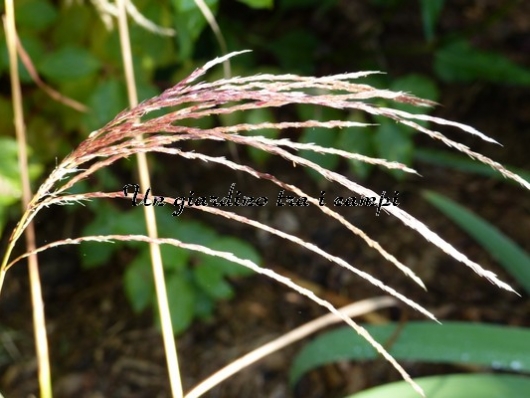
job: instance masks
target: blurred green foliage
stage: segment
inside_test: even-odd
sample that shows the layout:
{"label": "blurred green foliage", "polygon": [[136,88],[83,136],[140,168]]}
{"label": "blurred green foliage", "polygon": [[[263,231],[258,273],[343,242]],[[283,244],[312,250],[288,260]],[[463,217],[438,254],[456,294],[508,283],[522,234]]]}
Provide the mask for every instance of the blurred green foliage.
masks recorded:
{"label": "blurred green foliage", "polygon": [[[29,146],[33,149],[33,177],[45,165],[52,166],[90,133],[104,125],[128,105],[123,75],[118,31],[107,27],[90,2],[56,2],[49,0],[16,0],[17,27],[20,39],[39,75],[59,92],[88,106],[89,112],[83,114],[52,100],[35,85],[25,67],[20,63]],[[312,15],[325,22],[337,5],[337,0],[249,0],[230,1],[205,0],[217,18],[230,50],[250,48],[255,52],[239,58],[233,72],[239,75],[279,71],[306,74],[317,73],[319,64],[330,54],[326,42],[317,31],[306,27],[308,17]],[[154,34],[130,20],[133,57],[140,100],[151,97],[177,82],[194,68],[219,54],[218,46],[202,14],[193,0],[170,0],[164,1],[134,0],[135,5],[144,16],[156,24],[178,31],[175,37]],[[366,81],[377,86],[410,92],[421,97],[438,100],[439,85],[453,82],[472,83],[479,80],[497,83],[528,85],[530,72],[499,53],[477,49],[463,32],[439,33],[438,24],[446,3],[442,0],[421,0],[417,17],[422,21],[426,52],[431,61],[432,72],[429,76],[409,73],[398,76],[378,76]],[[313,142],[323,146],[337,146],[343,149],[411,164],[418,154],[412,129],[385,120],[337,110],[300,107],[296,109],[298,118],[328,119],[335,118],[378,123],[374,128],[352,128],[339,130],[305,129],[300,136],[301,142]],[[171,253],[164,249],[169,283],[172,291],[186,292],[182,301],[171,299],[177,306],[187,307],[172,313],[182,313],[182,319],[174,320],[181,331],[195,316],[208,316],[215,299],[229,297],[232,293],[224,278],[239,273],[222,265],[212,266],[211,260],[173,249]],[[20,197],[14,142],[10,136],[12,108],[8,90],[0,90],[0,137],[4,155],[0,164],[0,224],[5,222],[7,207]],[[134,308],[139,311],[153,304],[145,249],[135,248],[139,253],[125,275],[125,287]],[[103,204],[94,210],[95,220],[85,228],[85,233],[130,233],[143,223],[140,212],[124,213]],[[205,243],[256,257],[243,242],[219,236],[204,225],[178,219],[179,228],[200,230]],[[276,120],[279,116],[272,110],[257,110],[251,112],[228,115],[198,123],[256,123]],[[83,249],[85,266],[92,266],[107,262],[112,258],[113,246],[99,245],[97,249]],[[302,151],[302,155],[328,168],[335,169],[340,166],[338,157]],[[0,34],[0,82],[8,82],[8,61],[4,30]],[[386,11],[407,6],[408,2],[401,0],[371,0],[370,5],[383,15]],[[371,172],[371,166],[355,161],[348,161],[349,170],[361,178],[367,178]],[[364,53],[347,52],[343,57],[356,59],[357,65],[378,65]],[[263,167],[269,161],[268,155],[250,148],[247,153],[251,161]],[[173,218],[161,217],[160,222],[168,237],[178,233]],[[270,138],[279,136],[279,131],[265,129],[253,132]],[[418,111],[406,105],[396,105],[407,112]],[[298,16],[302,23],[282,23],[289,18],[296,21]],[[390,106],[389,101],[379,101],[380,106]],[[401,172],[391,171],[395,177],[402,178]],[[259,11],[266,17],[255,17]],[[249,20],[257,22],[250,27]],[[337,60],[331,55],[329,62]]]}
{"label": "blurred green foliage", "polygon": [[[421,387],[428,397],[433,398],[452,398],[456,397],[477,398],[492,398],[524,396],[524,392],[530,390],[530,378],[523,376],[507,374],[454,374],[452,375],[434,376],[415,378],[415,382]],[[410,398],[414,398],[418,396],[417,392],[413,390],[409,384],[405,382],[394,382],[378,387],[372,388],[350,396],[347,398],[386,398],[391,397]]]}
{"label": "blurred green foliage", "polygon": [[[17,27],[21,41],[40,77],[59,92],[88,106],[89,112],[83,114],[50,99],[36,87],[25,67],[19,64],[23,87],[28,138],[37,164],[53,164],[92,131],[100,128],[128,105],[123,75],[118,31],[105,25],[97,11],[90,3],[64,2],[60,4],[46,0],[21,0],[16,3]],[[177,28],[177,37],[159,36],[131,22],[131,42],[139,96],[141,100],[160,94],[162,88],[174,84],[202,61],[195,59],[196,43],[207,26],[207,22],[193,0],[175,0],[157,3],[143,0],[134,3],[143,15],[158,25]],[[216,300],[229,299],[234,293],[226,278],[249,275],[248,269],[224,260],[171,247],[162,247],[169,299],[175,333],[186,329],[195,318],[206,318],[211,315]],[[124,288],[134,310],[139,312],[156,305],[148,245],[135,243],[110,245],[84,243],[80,248],[83,266],[87,268],[109,264],[116,254],[116,248],[130,248],[136,252],[124,275]],[[171,216],[157,211],[160,235],[200,244],[260,263],[261,258],[251,245],[238,239],[220,235],[213,229],[203,224]],[[107,203],[89,204],[95,219],[83,228],[83,235],[124,234],[146,234],[142,211],[124,212]],[[13,138],[0,136],[3,155],[0,162],[0,228],[5,224],[7,208],[21,197],[16,144]],[[8,92],[1,92],[0,107],[2,134],[12,130],[12,108]],[[8,79],[9,67],[4,31],[0,35],[0,79]],[[106,170],[104,188],[114,190],[123,183]],[[267,121],[272,115],[266,112],[249,113],[247,122]],[[242,2],[253,8],[271,8],[271,1],[256,0]],[[219,0],[206,0],[208,5],[215,14],[219,6]],[[34,178],[42,167],[32,166],[31,171]],[[215,47],[204,56],[211,58],[215,57]],[[85,183],[75,189],[89,189]],[[257,162],[260,155],[252,152]]]}
{"label": "blurred green foliage", "polygon": [[[20,169],[18,165],[18,149],[16,141],[12,138],[6,137],[0,137],[0,146],[2,153],[0,160],[0,230],[3,230],[9,216],[10,206],[19,201],[22,196],[22,186]],[[29,171],[30,177],[33,181],[42,173],[42,166],[37,164],[29,164]]]}
{"label": "blurred green foliage", "polygon": [[[530,70],[515,63],[502,54],[494,51],[483,51],[473,47],[467,38],[465,32],[450,32],[441,37],[437,32],[437,25],[445,5],[445,0],[420,0],[421,17],[426,44],[423,50],[431,60],[432,75],[409,74],[397,77],[391,76],[373,76],[364,81],[377,87],[404,91],[436,102],[439,98],[439,91],[438,87],[440,83],[456,83],[471,84],[479,81],[500,84],[506,84],[526,86],[530,84]],[[323,129],[303,132],[302,140],[324,146],[338,145],[342,149],[400,162],[411,167],[414,159],[422,158],[428,161],[429,157],[418,154],[422,150],[416,147],[413,140],[414,131],[410,127],[398,124],[382,117],[374,117],[377,127],[358,129],[345,129],[338,134]],[[333,169],[339,166],[338,159],[306,152],[304,156],[322,166]],[[372,3],[383,11],[406,7],[407,2],[402,0],[372,0]],[[431,113],[433,110],[385,101],[378,101],[379,106],[390,106],[411,113]],[[366,179],[372,170],[372,166],[349,160],[350,171],[362,179]],[[436,156],[437,164],[452,168],[456,164],[444,156]],[[398,170],[388,170],[397,179],[405,178],[406,174]],[[349,115],[343,113],[342,118],[356,119],[364,117],[354,113]],[[319,182],[323,179],[313,171],[308,169],[309,174]],[[308,32],[308,40],[313,42],[313,36]],[[430,124],[420,122],[425,128]]]}
{"label": "blurred green foliage", "polygon": [[[161,249],[173,326],[175,333],[179,333],[185,330],[195,318],[206,319],[212,314],[216,300],[231,299],[234,293],[227,279],[252,274],[247,268],[225,260],[162,244]],[[124,286],[126,294],[135,312],[141,312],[150,307],[154,307],[154,313],[157,321],[156,298],[152,273],[149,246],[140,242],[124,242],[111,245],[89,242],[80,244],[83,267],[90,268],[111,263],[117,248],[127,248],[127,251],[134,250],[134,259],[128,264],[124,277]],[[214,250],[230,252],[239,257],[260,264],[262,259],[251,245],[239,239],[220,235],[212,228],[202,223],[171,216],[171,212],[163,207],[156,209],[156,213],[159,236],[177,239],[183,242],[199,244]],[[120,211],[109,202],[87,204],[94,214],[94,220],[84,228],[83,235],[117,234],[147,235],[145,224],[142,219],[143,213],[140,208],[132,208],[128,211]]]}

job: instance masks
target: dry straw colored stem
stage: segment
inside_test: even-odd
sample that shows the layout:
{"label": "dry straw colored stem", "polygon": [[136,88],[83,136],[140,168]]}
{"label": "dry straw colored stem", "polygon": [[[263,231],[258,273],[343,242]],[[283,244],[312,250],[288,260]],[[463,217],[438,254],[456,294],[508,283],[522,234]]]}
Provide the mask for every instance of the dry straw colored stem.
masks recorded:
{"label": "dry straw colored stem", "polygon": [[[6,15],[3,20],[8,50],[15,126],[18,149],[18,157],[22,189],[22,211],[26,210],[32,197],[28,167],[26,135],[24,120],[21,90],[18,69],[17,36],[15,22],[15,12],[13,0],[5,0]],[[41,398],[52,398],[52,392],[51,375],[44,308],[37,255],[33,254],[28,257],[28,265],[32,306],[34,335],[37,354],[39,387]],[[28,251],[34,251],[36,246],[35,239],[35,231],[33,225],[29,225],[25,230],[26,247]],[[0,269],[0,289],[6,272]]]}
{"label": "dry straw colored stem", "polygon": [[[289,332],[282,335],[276,339],[265,344],[235,360],[200,383],[186,394],[184,398],[198,398],[211,389],[236,373],[269,355],[286,347],[322,329],[341,321],[333,314],[327,314],[305,324]],[[350,304],[339,309],[340,312],[349,317],[355,317],[384,308],[396,305],[396,302],[392,297],[375,297]]]}
{"label": "dry straw colored stem", "polygon": [[[171,389],[173,398],[183,398],[183,390],[173,330],[167,293],[161,252],[158,244],[151,242],[149,244],[151,261],[162,331],[165,352]],[[126,6],[127,0],[118,0],[118,22],[122,54],[130,106],[133,108],[138,105],[138,96],[136,86],[127,20]],[[151,186],[147,157],[145,152],[137,152],[137,168],[141,185],[145,189]],[[149,237],[155,241],[158,237],[158,231],[153,207],[144,206],[144,214]],[[139,134],[135,137],[140,147],[145,145],[143,135]]]}
{"label": "dry straw colored stem", "polygon": [[[306,194],[298,187],[281,180],[270,174],[222,157],[214,157],[198,152],[187,152],[174,147],[181,141],[212,140],[256,148],[282,158],[293,164],[312,169],[331,181],[339,184],[356,194],[379,199],[379,195],[340,174],[322,167],[298,155],[299,150],[310,150],[315,152],[335,155],[414,173],[412,169],[398,163],[348,153],[340,149],[293,142],[287,139],[270,139],[260,136],[244,136],[243,132],[266,128],[285,129],[314,127],[329,128],[362,128],[367,125],[336,120],[243,124],[205,129],[186,127],[181,121],[269,107],[279,107],[289,104],[307,104],[350,110],[360,110],[372,115],[383,116],[412,127],[429,136],[488,165],[530,190],[530,184],[501,165],[434,130],[419,125],[420,120],[455,128],[489,142],[495,141],[469,126],[426,115],[420,115],[374,105],[370,100],[380,98],[420,106],[433,106],[432,102],[420,99],[406,93],[377,89],[353,81],[374,72],[350,73],[324,77],[304,77],[293,75],[263,75],[227,78],[212,82],[196,82],[211,68],[244,51],[217,58],[207,63],[176,85],[161,94],[117,115],[115,119],[89,136],[54,170],[42,185],[13,233],[1,269],[3,273],[24,255],[10,262],[9,258],[14,245],[36,214],[45,207],[55,204],[68,204],[103,198],[123,198],[123,192],[97,192],[72,195],[67,192],[73,185],[97,171],[125,157],[152,152],[170,154],[184,158],[209,162],[251,175],[255,178],[268,180],[284,189],[304,197],[327,215],[336,220],[362,239],[388,261],[423,287],[423,283],[412,271],[384,249],[379,243],[334,211],[324,206],[318,206],[317,199]],[[277,273],[229,253],[214,251],[209,248],[155,236],[120,236],[112,235],[62,240],[43,247],[39,251],[59,245],[77,243],[84,241],[134,240],[154,244],[169,244],[232,260],[270,277],[318,303],[347,323],[376,347],[416,389],[420,391],[400,365],[376,342],[366,332],[329,303]],[[202,207],[198,209],[263,230],[295,243],[351,271],[429,317],[434,318],[427,310],[377,279],[314,245],[299,238],[256,221],[218,208]],[[396,206],[390,206],[383,209],[448,254],[498,286],[509,291],[514,290],[491,272],[482,268],[432,231],[424,224]],[[151,116],[151,112],[160,109],[167,110],[162,116]]]}

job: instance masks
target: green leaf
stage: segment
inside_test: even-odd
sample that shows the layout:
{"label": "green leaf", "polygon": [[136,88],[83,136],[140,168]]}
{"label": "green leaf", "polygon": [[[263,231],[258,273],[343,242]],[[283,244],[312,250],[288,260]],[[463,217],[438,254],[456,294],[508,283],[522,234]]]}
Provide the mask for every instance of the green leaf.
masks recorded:
{"label": "green leaf", "polygon": [[[226,237],[222,237],[208,244],[208,247],[214,250],[233,253],[236,256],[242,259],[247,259],[259,265],[261,262],[261,257],[257,251],[249,244],[237,238]],[[202,260],[199,262],[203,265],[208,265],[216,268],[221,271],[224,275],[231,276],[242,276],[251,275],[253,271],[239,264],[234,263],[225,259],[199,253],[198,256]]]}
{"label": "green leaf", "polygon": [[[197,283],[208,296],[214,299],[230,299],[233,295],[233,289],[224,279],[228,276],[244,276],[252,274],[254,272],[243,266],[224,259],[199,253],[198,256],[200,262],[193,270],[193,274]],[[259,265],[261,262],[261,257],[250,244],[238,239],[227,237],[221,237],[209,244],[208,247],[214,250],[229,252],[242,259],[247,259]]]}
{"label": "green leaf", "polygon": [[[432,101],[437,101],[439,97],[439,91],[434,81],[428,77],[417,74],[409,74],[393,81],[390,86],[390,89],[394,91],[402,91],[413,95],[420,98],[428,99]],[[428,114],[432,112],[432,108],[426,107],[421,107],[403,103],[393,102],[391,105],[393,108],[414,114]],[[412,127],[400,124],[399,129],[408,133],[414,133],[417,131]],[[416,123],[424,127],[428,127],[429,123],[425,121],[417,120]],[[387,123],[390,120],[386,119]]]}
{"label": "green leaf", "polygon": [[[94,235],[100,235],[119,234],[123,235],[134,234],[146,235],[145,223],[143,220],[143,213],[137,208],[124,212],[111,205],[104,203],[98,203],[97,206],[96,216],[91,223],[86,226],[83,230],[83,236]],[[110,260],[114,251],[117,247],[121,247],[124,243],[118,242],[111,244],[103,244],[96,242],[83,242],[78,246],[82,257],[82,266],[88,268],[104,265]],[[142,247],[143,244],[139,242],[127,242],[126,245],[130,247]]]}
{"label": "green leaf", "polygon": [[[417,74],[409,74],[393,81],[390,87],[391,90],[396,91],[403,91],[412,94],[417,97],[433,101],[437,101],[439,97],[439,91],[434,81],[428,77]],[[394,108],[411,113],[423,113],[421,114],[430,113],[428,108],[395,102],[393,105]]]}
{"label": "green leaf", "polygon": [[[456,375],[433,376],[420,378],[413,379],[424,391],[427,398],[456,398],[460,397],[471,398],[493,398],[516,397],[524,397],[530,390],[530,378],[512,375],[498,374],[460,374]],[[419,397],[418,393],[412,389],[409,383],[402,381],[387,384],[379,387],[372,388],[362,392],[350,396],[347,398],[387,398],[391,397],[408,398],[415,398]]]}
{"label": "green leaf", "polygon": [[[132,51],[141,61],[142,70],[150,77],[152,72],[156,67],[169,65],[174,62],[176,57],[173,42],[175,38],[156,34],[135,23],[130,28]],[[148,19],[160,26],[165,26],[164,20],[170,22],[173,17],[173,12],[170,5],[163,2],[148,2],[141,9],[142,14]],[[137,79],[144,79],[144,76],[137,76]]]}
{"label": "green leaf", "polygon": [[171,229],[167,230],[166,234],[176,238],[184,242],[198,244],[210,247],[210,243],[216,239],[217,239],[217,233],[210,227],[197,221],[185,220],[178,217],[171,217],[167,218],[171,221]]}
{"label": "green leaf", "polygon": [[259,9],[272,9],[274,5],[274,0],[237,0],[242,3],[243,3],[252,8]]}
{"label": "green leaf", "polygon": [[[189,60],[192,55],[195,42],[201,33],[207,25],[207,22],[202,13],[193,0],[171,0],[175,11],[174,25],[177,32],[176,39],[179,45],[179,53],[182,60]],[[206,5],[208,6],[213,15],[215,15],[218,7],[218,0],[205,0]]]}
{"label": "green leaf", "polygon": [[82,48],[71,46],[66,46],[44,57],[37,68],[43,76],[59,82],[64,79],[69,80],[78,79],[86,77],[95,72],[100,68],[100,62],[86,50]]}
{"label": "green leaf", "polygon": [[[464,156],[441,150],[436,150],[420,148],[416,148],[414,152],[414,159],[431,164],[449,168],[469,173],[473,173],[484,176],[497,179],[497,180],[520,186],[519,184],[513,180],[504,178],[500,173],[489,166]],[[504,165],[509,170],[517,174],[528,181],[530,184],[530,173],[522,169],[518,169]]]}
{"label": "green leaf", "polygon": [[434,68],[438,77],[447,82],[475,82],[479,79],[495,83],[511,84],[516,85],[530,85],[530,70],[522,67],[511,61],[500,53],[483,51],[473,48],[467,42],[459,41],[447,45],[436,52]]}
{"label": "green leaf", "polygon": [[[34,64],[37,64],[42,58],[45,51],[43,43],[35,37],[20,35],[20,39],[23,47]],[[5,40],[1,40],[3,36],[0,36],[0,72],[9,70],[9,62],[7,44]],[[26,83],[32,82],[32,79],[23,63],[19,61],[18,66],[21,82]]]}
{"label": "green leaf", "polygon": [[233,289],[224,279],[223,270],[214,263],[212,262],[203,262],[193,269],[193,274],[196,282],[208,296],[214,299],[228,299],[233,297]]}
{"label": "green leaf", "polygon": [[187,267],[191,254],[189,250],[184,249],[180,248],[170,245],[161,245],[160,247],[163,263],[164,269],[169,272],[181,272]]}
{"label": "green leaf", "polygon": [[[338,131],[325,128],[316,127],[314,128],[305,128],[299,141],[303,143],[312,143],[324,147],[335,147],[335,144],[338,138]],[[338,165],[340,159],[338,155],[322,154],[307,150],[302,150],[298,152],[300,156],[317,164],[322,167],[333,171]],[[318,181],[323,178],[321,175],[312,169],[308,168],[304,168],[312,178]]]}
{"label": "green leaf", "polygon": [[86,123],[88,128],[93,131],[103,126],[112,119],[120,112],[127,107],[128,102],[127,99],[126,89],[124,85],[123,80],[113,78],[101,82],[95,87],[88,104],[92,112],[86,115]]}
{"label": "green leaf", "polygon": [[195,296],[195,316],[200,319],[205,320],[209,319],[212,315],[215,307],[215,302],[203,291],[197,288]]}
{"label": "green leaf", "polygon": [[524,288],[530,294],[530,256],[510,239],[495,227],[463,207],[444,196],[430,191],[426,191],[422,194],[429,202],[448,217],[471,236],[501,264]]}
{"label": "green leaf", "polygon": [[[377,127],[374,140],[378,156],[387,160],[400,162],[406,165],[410,165],[412,160],[413,151],[414,147],[411,136],[402,126],[391,120],[385,120],[381,120],[381,124]],[[390,170],[389,172],[399,179],[404,177],[405,173],[399,170]]]}
{"label": "green leaf", "polygon": [[[81,258],[81,265],[85,268],[91,268],[101,266],[107,263],[110,259],[116,247],[115,244],[103,244],[96,242],[82,242],[79,246],[79,251]],[[116,233],[115,229],[117,218],[108,205],[101,205],[101,206],[94,219],[83,230],[83,236],[96,235],[106,235]]]}
{"label": "green leaf", "polygon": [[[367,156],[374,156],[373,137],[373,129],[371,128],[348,127],[341,129],[338,133],[337,148],[351,152],[361,154]],[[373,167],[373,165],[361,161],[348,159],[350,170],[364,180],[369,174]],[[347,119],[349,121],[353,121],[365,123],[366,121],[361,113],[355,113]]]}
{"label": "green leaf", "polygon": [[[407,323],[394,339],[394,334],[400,326],[395,323],[384,325],[369,325],[365,328],[376,340],[382,343],[393,340],[394,342],[387,351],[398,360],[478,365],[506,371],[523,372],[530,372],[530,329],[482,324],[474,324],[463,322],[446,322],[442,325],[420,321]],[[317,367],[343,360],[364,360],[375,359],[379,355],[367,341],[348,327],[342,327],[322,335],[305,346],[295,359],[290,372],[290,382],[292,386],[307,372]]]}
{"label": "green leaf", "polygon": [[314,59],[316,50],[320,43],[318,38],[312,32],[305,29],[298,29],[289,31],[283,35],[271,41],[266,42],[265,45],[277,58],[280,65],[283,69],[306,75],[313,74],[315,69],[315,64]]}
{"label": "green leaf", "polygon": [[[8,207],[19,200],[22,195],[22,189],[20,171],[18,160],[18,146],[15,139],[8,137],[0,137],[0,147],[2,151],[2,155],[0,158],[0,231],[2,231],[5,223]],[[42,166],[33,164],[30,167],[30,177],[32,181],[42,172]],[[0,116],[4,113],[3,105],[8,108],[4,110],[9,110],[10,106],[9,101],[3,101],[0,97]],[[6,115],[8,120],[12,120],[12,114]],[[31,153],[29,146],[27,151]]]}
{"label": "green leaf", "polygon": [[55,21],[58,14],[55,8],[46,0],[40,0],[22,1],[18,0],[16,3],[16,11],[15,16],[17,27],[22,30],[25,29],[35,31],[40,31],[52,25]]}
{"label": "green leaf", "polygon": [[96,16],[92,8],[76,2],[71,2],[68,6],[61,9],[61,17],[55,22],[52,34],[55,45],[59,47],[68,44],[74,45],[86,42],[87,38],[93,39],[94,27],[97,24],[95,20]]}
{"label": "green leaf", "polygon": [[[179,334],[189,327],[194,317],[195,311],[195,289],[186,275],[182,273],[175,273],[166,279],[167,292],[168,296],[169,307],[171,311],[171,319],[174,331],[175,334]],[[157,309],[155,317],[157,324],[159,324],[159,312]]]}
{"label": "green leaf", "polygon": [[[275,118],[271,110],[266,108],[258,108],[260,109],[255,109],[245,112],[245,122],[251,124],[258,124],[267,122],[271,123],[275,122]],[[270,153],[253,147],[247,147],[248,152],[253,161],[262,166],[271,155]],[[246,134],[252,136],[263,136],[270,139],[278,137],[280,131],[276,129],[261,129],[259,130],[252,130],[247,132]]]}
{"label": "green leaf", "polygon": [[126,269],[123,282],[126,295],[134,311],[138,313],[147,308],[154,298],[154,284],[149,251],[145,251],[135,259]]}
{"label": "green leaf", "polygon": [[435,27],[437,23],[445,2],[445,0],[421,0],[420,2],[424,34],[427,41],[430,42],[434,39],[435,35]]}

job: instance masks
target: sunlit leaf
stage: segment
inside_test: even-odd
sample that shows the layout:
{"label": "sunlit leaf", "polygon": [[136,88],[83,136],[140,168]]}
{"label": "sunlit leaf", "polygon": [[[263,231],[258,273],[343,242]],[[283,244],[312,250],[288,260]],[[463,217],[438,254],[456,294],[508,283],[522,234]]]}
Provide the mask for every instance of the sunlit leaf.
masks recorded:
{"label": "sunlit leaf", "polygon": [[[478,365],[491,368],[517,372],[530,372],[530,329],[461,322],[444,322],[443,326],[430,322],[418,321],[405,324],[402,329],[395,323],[384,325],[367,325],[366,329],[375,339],[383,344],[391,341],[389,352],[397,360]],[[293,385],[307,372],[317,367],[343,360],[363,360],[376,359],[378,355],[374,348],[348,327],[342,327],[320,336],[305,346],[295,359],[290,372],[290,380]]]}
{"label": "sunlit leaf", "polygon": [[[459,397],[472,398],[493,398],[516,397],[524,397],[530,389],[530,378],[518,376],[502,374],[459,374],[455,375],[433,376],[414,379],[422,388],[427,398],[455,398]],[[391,397],[408,398],[417,398],[419,395],[405,382],[395,382],[371,389],[352,395],[346,398],[387,398]]]}
{"label": "sunlit leaf", "polygon": [[265,8],[268,9],[272,9],[274,5],[274,0],[237,0],[242,3],[243,3],[252,8],[261,9]]}

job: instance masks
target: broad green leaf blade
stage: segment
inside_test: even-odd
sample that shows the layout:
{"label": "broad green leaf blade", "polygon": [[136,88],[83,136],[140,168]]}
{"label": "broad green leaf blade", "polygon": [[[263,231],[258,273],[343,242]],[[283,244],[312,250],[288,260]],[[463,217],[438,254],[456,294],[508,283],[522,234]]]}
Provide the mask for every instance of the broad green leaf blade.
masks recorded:
{"label": "broad green leaf blade", "polygon": [[[222,237],[210,243],[208,247],[213,250],[229,252],[242,259],[247,259],[259,265],[261,262],[261,257],[251,245],[237,238],[226,237]],[[201,259],[200,261],[201,265],[215,267],[227,276],[244,276],[253,274],[253,271],[239,264],[234,263],[225,259],[200,253],[196,255]]]}
{"label": "broad green leaf blade", "polygon": [[[427,99],[433,101],[437,101],[440,95],[437,87],[434,81],[430,78],[426,76],[418,74],[409,74],[393,81],[389,89],[396,91],[403,91],[411,94],[417,97]],[[432,108],[420,107],[408,104],[400,103],[397,102],[392,106],[396,109],[402,110],[410,113],[421,114],[431,113]]]}
{"label": "broad green leaf blade", "polygon": [[481,51],[470,46],[468,42],[460,41],[449,44],[437,51],[435,55],[435,63],[434,68],[437,75],[443,80],[447,82],[474,82],[479,79],[496,83],[523,85],[530,85],[530,70],[524,68],[514,63],[500,53]]}
{"label": "broad green leaf blade", "polygon": [[[436,363],[452,363],[477,365],[518,372],[530,372],[530,329],[498,326],[483,324],[473,324],[462,322],[448,322],[441,325],[423,321],[407,323],[400,332],[396,323],[379,326],[367,325],[366,329],[376,340],[384,344],[394,338],[394,333],[399,332],[395,341],[389,348],[389,353],[398,360],[409,360]],[[375,359],[378,355],[374,348],[348,327],[343,327],[322,335],[305,346],[295,359],[290,372],[290,382],[293,386],[305,373],[317,367],[342,360],[360,360]]]}
{"label": "broad green leaf blade", "polygon": [[41,31],[51,26],[57,20],[58,13],[55,7],[45,0],[31,0],[29,1],[20,1],[16,2],[16,22],[18,29],[30,29],[36,31]]}
{"label": "broad green leaf blade", "polygon": [[[189,60],[193,53],[195,42],[201,33],[207,25],[207,22],[204,16],[193,0],[172,0],[172,4],[175,12],[174,21],[174,25],[177,32],[176,39],[180,47],[179,50],[179,54],[182,60]],[[206,4],[214,16],[216,14],[218,6],[218,0],[205,0]]]}
{"label": "broad green leaf blade", "polygon": [[[217,234],[212,228],[205,224],[195,221],[183,219],[176,217],[168,217],[164,215],[164,218],[168,221],[162,224],[157,218],[158,223],[164,227],[159,228],[167,235],[175,238],[187,243],[194,243],[210,247],[211,242],[217,239]],[[173,206],[172,211],[176,210]]]}
{"label": "broad green leaf blade", "polygon": [[[530,388],[530,378],[520,376],[500,374],[456,374],[458,375],[436,376],[419,378],[415,378],[414,381],[419,384],[428,398],[494,398],[517,397],[526,397]],[[418,394],[405,382],[396,382],[370,389],[350,396],[347,398],[388,398],[392,397],[407,398],[418,398]]]}
{"label": "broad green leaf blade", "polygon": [[[450,168],[468,173],[473,173],[496,179],[507,183],[519,185],[518,183],[510,179],[506,179],[500,173],[489,166],[462,155],[452,153],[447,151],[419,148],[415,148],[414,153],[415,159],[424,162],[436,165]],[[509,170],[515,173],[530,182],[530,174],[524,170],[511,167],[504,166]]]}
{"label": "broad green leaf blade", "polygon": [[[171,246],[173,245],[161,245],[160,249],[162,257],[164,270],[167,272],[183,272],[188,264],[190,258],[191,252],[182,248]],[[146,251],[149,252],[148,248],[144,247]]]}
{"label": "broad green leaf blade", "polygon": [[[313,128],[306,128],[301,136],[299,141],[303,143],[312,143],[324,147],[335,147],[335,144],[338,138],[338,131],[319,127]],[[322,167],[333,171],[338,165],[340,159],[338,155],[322,154],[307,150],[301,150],[298,154],[302,157],[317,164]],[[319,181],[323,178],[319,173],[314,170],[309,168],[305,168],[306,171],[314,180]]]}
{"label": "broad green leaf blade", "polygon": [[[194,318],[195,312],[195,289],[187,275],[184,273],[174,273],[166,279],[166,284],[169,307],[171,310],[171,320],[175,334],[179,334],[188,328]],[[160,326],[160,321],[158,307],[155,314],[156,323]]]}
{"label": "broad green leaf blade", "polygon": [[[252,274],[254,272],[243,266],[218,257],[211,256],[198,252],[197,256],[199,260],[198,264],[193,268],[192,273],[195,281],[207,296],[213,299],[228,299],[233,297],[233,290],[229,283],[225,280],[226,277],[245,276]],[[248,259],[260,265],[261,257],[251,245],[239,239],[228,237],[220,237],[208,244],[208,247],[215,250],[230,252],[242,259]]]}
{"label": "broad green leaf blade", "polygon": [[144,310],[152,302],[154,295],[154,284],[151,266],[150,267],[151,261],[149,251],[146,250],[130,264],[125,272],[123,282],[126,295],[134,311],[138,313]]}
{"label": "broad green leaf blade", "polygon": [[88,105],[92,111],[85,116],[85,122],[91,131],[95,130],[106,124],[108,122],[113,119],[114,116],[127,107],[128,102],[126,89],[123,81],[115,78],[111,78],[100,82],[94,89],[89,99]]}
{"label": "broad green leaf blade", "polygon": [[[426,99],[437,102],[439,95],[439,91],[434,81],[429,77],[418,74],[408,74],[392,82],[389,88],[394,91],[402,91],[416,96],[417,97]],[[428,114],[432,113],[432,107],[420,107],[409,104],[396,102],[391,104],[393,108],[414,114]],[[408,133],[414,133],[417,131],[412,127],[401,124],[398,125],[394,124],[396,128]],[[415,122],[424,127],[428,127],[430,123],[420,120]],[[383,119],[385,123],[389,123],[388,119]]]}
{"label": "broad green leaf blade", "polygon": [[[273,112],[267,108],[260,108],[247,111],[244,115],[245,123],[254,124],[266,123],[267,122],[271,123],[276,121]],[[270,153],[253,147],[247,147],[248,152],[253,161],[257,163],[258,165],[263,166],[267,160],[271,155]],[[252,130],[247,132],[246,135],[253,136],[263,136],[270,139],[278,138],[279,130],[275,129],[261,129],[259,130]]]}
{"label": "broad green leaf blade", "polygon": [[[42,42],[36,38],[28,35],[21,34],[19,38],[27,54],[34,64],[38,64],[45,54],[45,48]],[[0,40],[0,72],[9,71],[9,60],[6,40]],[[34,82],[30,75],[25,66],[22,62],[18,62],[18,68],[21,82],[25,83]],[[11,117],[8,119],[10,123],[10,129],[12,124]]]}
{"label": "broad green leaf blade", "polygon": [[[374,139],[375,146],[379,157],[391,161],[396,161],[406,165],[410,165],[412,161],[412,156],[414,147],[411,135],[402,125],[398,125],[396,122],[387,120],[382,120],[380,125],[377,127]],[[405,173],[400,170],[388,170],[395,177],[399,179],[404,177]]]}
{"label": "broad green leaf blade", "polygon": [[[370,156],[374,156],[373,137],[373,130],[364,128],[362,129],[349,127],[351,128],[342,128],[338,133],[337,147],[350,152]],[[369,174],[374,165],[353,159],[347,159],[351,170],[362,179],[365,179]]]}
{"label": "broad green leaf blade", "polygon": [[320,43],[319,39],[311,30],[303,29],[290,30],[273,41],[269,41],[265,43],[265,47],[276,56],[278,62],[283,70],[287,70],[304,75],[311,75],[315,73],[315,65],[314,58]]}
{"label": "broad green leaf blade", "polygon": [[206,263],[204,264],[200,264],[193,268],[192,272],[196,282],[202,289],[206,295],[213,299],[228,299],[233,297],[233,288],[225,281],[223,271],[213,263]]}
{"label": "broad green leaf blade", "polygon": [[38,68],[42,75],[55,81],[60,82],[64,79],[66,80],[83,78],[97,71],[101,67],[100,63],[93,55],[83,48],[71,46],[66,46],[44,57]]}
{"label": "broad green leaf blade", "polygon": [[[92,44],[94,29],[95,31],[93,16],[94,11],[92,7],[88,7],[84,4],[76,3],[71,3],[66,7],[61,7],[60,13],[60,17],[54,24],[52,34],[52,39],[55,44],[59,46],[67,44],[75,45],[78,43],[83,43],[89,36]],[[90,50],[93,50],[92,45]]]}
{"label": "broad green leaf blade", "polygon": [[500,263],[524,288],[530,294],[530,256],[510,239],[495,227],[482,219],[460,205],[441,195],[430,191],[426,191],[422,194],[428,201],[470,235]]}
{"label": "broad green leaf blade", "polygon": [[[0,148],[2,148],[2,155],[0,158],[0,231],[3,231],[9,210],[9,206],[21,199],[22,193],[21,173],[18,161],[18,146],[15,139],[8,137],[0,137]],[[8,103],[0,100],[0,115],[5,114],[7,120],[12,121],[12,114],[8,114],[10,107]],[[30,173],[30,177],[32,181],[42,172],[42,165],[31,164],[29,169]],[[28,146],[27,150],[31,153],[31,150]]]}
{"label": "broad green leaf blade", "polygon": [[252,8],[259,9],[272,9],[274,4],[274,0],[237,0],[242,3],[243,3]]}

